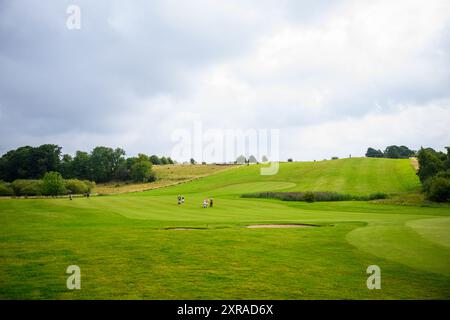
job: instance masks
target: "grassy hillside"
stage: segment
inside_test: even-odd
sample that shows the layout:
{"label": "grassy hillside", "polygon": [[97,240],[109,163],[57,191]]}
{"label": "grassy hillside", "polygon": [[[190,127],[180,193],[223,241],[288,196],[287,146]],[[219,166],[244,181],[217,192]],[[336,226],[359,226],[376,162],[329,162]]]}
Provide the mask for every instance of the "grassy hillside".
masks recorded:
{"label": "grassy hillside", "polygon": [[93,192],[95,193],[103,195],[127,193],[130,192],[136,192],[160,188],[188,181],[213,174],[232,168],[234,166],[213,165],[215,164],[200,165],[196,165],[154,165],[153,170],[157,176],[157,181],[145,183],[113,182],[98,184]]}
{"label": "grassy hillside", "polygon": [[277,190],[282,191],[332,191],[360,195],[364,195],[377,192],[394,193],[417,191],[421,185],[409,159],[352,158],[315,162],[303,162],[281,163],[278,174],[271,176],[263,176],[258,173],[263,165],[243,166],[204,178],[200,181],[156,191],[151,194],[172,194],[181,193],[185,194],[192,193],[208,192],[212,196],[227,194],[236,194],[252,192],[260,192]]}

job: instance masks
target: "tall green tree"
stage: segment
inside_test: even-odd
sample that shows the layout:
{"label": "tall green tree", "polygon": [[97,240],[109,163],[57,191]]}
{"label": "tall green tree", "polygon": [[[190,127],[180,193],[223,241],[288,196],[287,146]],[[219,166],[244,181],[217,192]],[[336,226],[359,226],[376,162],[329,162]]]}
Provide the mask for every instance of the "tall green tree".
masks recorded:
{"label": "tall green tree", "polygon": [[143,154],[139,154],[138,158],[134,162],[131,168],[131,177],[133,181],[140,182],[144,182],[153,181],[155,177],[152,171],[152,164],[147,156]]}
{"label": "tall green tree", "polygon": [[57,171],[60,172],[63,177],[63,178],[68,179],[75,177],[74,176],[72,165],[73,164],[73,160],[72,156],[68,154],[64,154],[61,160]]}
{"label": "tall green tree", "polygon": [[437,152],[431,148],[421,148],[418,152],[418,159],[419,165],[418,176],[423,184],[427,179],[432,177],[436,175],[437,173],[446,169],[445,163],[447,156],[441,152]]}
{"label": "tall green tree", "polygon": [[369,147],[365,155],[366,157],[383,158],[384,156],[383,152],[381,150],[377,150],[373,148]]}
{"label": "tall green tree", "polygon": [[163,157],[160,158],[160,160],[162,165],[166,165],[169,164],[169,163],[167,158],[163,156]]}
{"label": "tall green tree", "polygon": [[393,145],[387,147],[384,152],[384,157],[389,158],[407,158],[415,155],[415,151],[409,149],[408,147],[404,146],[399,146]]}
{"label": "tall green tree", "polygon": [[11,150],[2,156],[0,160],[0,179],[11,182],[17,179],[24,179],[31,178],[31,169],[30,169],[32,165],[31,160],[31,154],[32,146],[25,146],[15,149],[17,150]]}
{"label": "tall green tree", "polygon": [[59,170],[58,169],[60,161],[61,151],[62,148],[56,145],[52,144],[45,144],[35,148],[33,148],[31,152],[32,161],[33,165],[31,169],[31,178],[42,178],[46,172]]}
{"label": "tall green tree", "polygon": [[0,158],[0,179],[7,181],[12,181],[18,179],[41,179],[45,173],[49,171],[54,171],[58,170],[59,163],[60,161],[61,147],[51,144],[47,144],[37,147],[25,146],[9,151]]}
{"label": "tall green tree", "polygon": [[92,176],[90,168],[90,155],[86,152],[81,151],[77,151],[75,156],[71,164],[72,169],[73,177],[80,179],[85,179],[92,180]]}
{"label": "tall green tree", "polygon": [[442,152],[438,152],[431,148],[421,148],[418,153],[419,169],[417,173],[422,183],[424,192],[427,199],[439,202],[445,202],[450,200],[450,148],[447,146],[447,154]]}
{"label": "tall green tree", "polygon": [[151,155],[150,158],[151,163],[154,165],[160,165],[161,163],[161,162],[158,156],[154,155]]}
{"label": "tall green tree", "polygon": [[125,154],[124,150],[118,148],[114,149],[102,146],[93,149],[90,155],[89,164],[91,179],[97,182],[103,182],[112,180],[116,171],[125,160],[124,156]]}

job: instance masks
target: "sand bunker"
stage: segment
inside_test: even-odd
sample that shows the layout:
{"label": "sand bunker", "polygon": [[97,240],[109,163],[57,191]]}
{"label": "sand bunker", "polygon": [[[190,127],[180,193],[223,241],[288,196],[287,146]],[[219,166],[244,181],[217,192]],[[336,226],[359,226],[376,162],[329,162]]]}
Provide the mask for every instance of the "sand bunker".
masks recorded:
{"label": "sand bunker", "polygon": [[[319,227],[318,225],[306,224],[257,224],[255,225],[249,225],[245,227],[248,228],[298,228],[304,228]],[[210,228],[194,227],[169,227],[167,228],[163,228],[160,230],[172,230],[176,231],[193,230],[211,230]]]}
{"label": "sand bunker", "polygon": [[258,225],[250,225],[246,227],[248,228],[300,228],[317,227],[316,225],[300,224],[262,224]]}
{"label": "sand bunker", "polygon": [[207,228],[197,228],[181,227],[172,227],[170,228],[166,228],[163,230],[207,230]]}

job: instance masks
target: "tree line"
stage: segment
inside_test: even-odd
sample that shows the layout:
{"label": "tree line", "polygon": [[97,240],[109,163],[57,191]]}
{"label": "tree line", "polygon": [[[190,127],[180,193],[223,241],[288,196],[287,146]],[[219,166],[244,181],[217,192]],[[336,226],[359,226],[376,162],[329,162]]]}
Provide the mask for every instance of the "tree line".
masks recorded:
{"label": "tree line", "polygon": [[389,146],[383,151],[379,150],[369,147],[365,155],[366,157],[383,158],[392,158],[396,159],[407,158],[412,157],[416,155],[416,151],[412,150],[405,146],[401,146],[391,145],[393,146]]}
{"label": "tree line", "polygon": [[0,180],[11,182],[18,179],[42,179],[47,172],[58,172],[65,179],[73,179],[86,180],[98,182],[119,181],[129,181],[131,180],[141,182],[152,181],[156,179],[152,169],[152,165],[167,164],[174,164],[174,161],[169,157],[148,156],[144,154],[140,154],[136,157],[125,157],[125,151],[119,147],[115,149],[102,146],[95,147],[91,152],[77,151],[74,156],[67,154],[62,154],[60,146],[52,144],[45,144],[38,147],[25,146],[6,152],[0,159]]}

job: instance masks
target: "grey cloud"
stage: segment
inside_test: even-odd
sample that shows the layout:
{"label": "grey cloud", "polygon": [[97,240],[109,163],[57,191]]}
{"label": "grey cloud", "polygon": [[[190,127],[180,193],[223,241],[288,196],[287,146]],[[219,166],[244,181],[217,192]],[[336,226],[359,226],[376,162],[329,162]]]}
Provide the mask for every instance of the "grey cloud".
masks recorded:
{"label": "grey cloud", "polygon": [[[387,108],[391,103],[412,102],[419,103],[449,96],[450,80],[448,57],[450,42],[440,38],[435,46],[424,51],[424,61],[434,61],[434,64],[424,63],[424,69],[435,68],[439,81],[423,78],[419,70],[417,79],[405,79],[399,74],[397,79],[380,78],[362,85],[344,78],[345,74],[336,74],[303,66],[303,72],[296,72],[271,75],[264,79],[242,77],[243,82],[256,90],[265,80],[267,86],[282,84],[300,88],[331,85],[338,93],[323,106],[323,112],[314,112],[314,106],[294,101],[281,106],[276,101],[262,101],[256,107],[246,109],[246,105],[226,105],[226,110],[220,110],[221,100],[200,106],[190,100],[192,91],[198,90],[197,76],[210,67],[249,56],[256,50],[262,36],[273,33],[273,26],[292,24],[320,26],[324,18],[337,7],[344,5],[347,1],[252,1],[224,2],[215,7],[210,2],[142,1],[48,1],[16,0],[0,2],[0,153],[24,144],[57,143],[67,147],[65,151],[73,152],[77,148],[87,149],[98,143],[108,143],[114,146],[120,146],[131,152],[166,152],[169,137],[160,135],[162,122],[181,111],[205,114],[204,121],[213,118],[217,126],[234,125],[244,127],[292,127],[313,124],[349,116],[360,117],[373,110],[375,102]],[[66,9],[69,4],[78,4],[82,11],[82,28],[78,31],[66,30]],[[167,96],[182,102],[173,106],[168,105],[166,112],[151,103],[143,107],[142,102],[161,96]],[[134,132],[133,117],[140,118],[148,115],[148,127],[141,123],[143,132]]]}
{"label": "grey cloud", "polygon": [[[59,132],[66,130],[106,131],[115,129],[112,124],[120,118],[121,113],[133,112],[133,98],[165,93],[175,94],[182,93],[187,84],[177,74],[184,69],[186,73],[229,55],[242,51],[251,40],[245,30],[237,34],[238,26],[223,18],[220,26],[205,26],[205,35],[185,26],[174,26],[157,15],[160,2],[139,1],[128,4],[118,1],[77,1],[82,11],[82,28],[78,31],[68,31],[65,27],[67,5],[73,2],[14,1],[3,5],[1,16],[0,41],[2,45],[0,60],[2,75],[0,79],[0,97],[3,108],[2,131],[12,130],[20,122],[25,133],[32,134]],[[124,15],[123,24],[132,26],[130,31],[123,33],[112,25],[111,20],[127,12],[127,6],[132,8],[132,13],[137,13],[137,17]]]}

